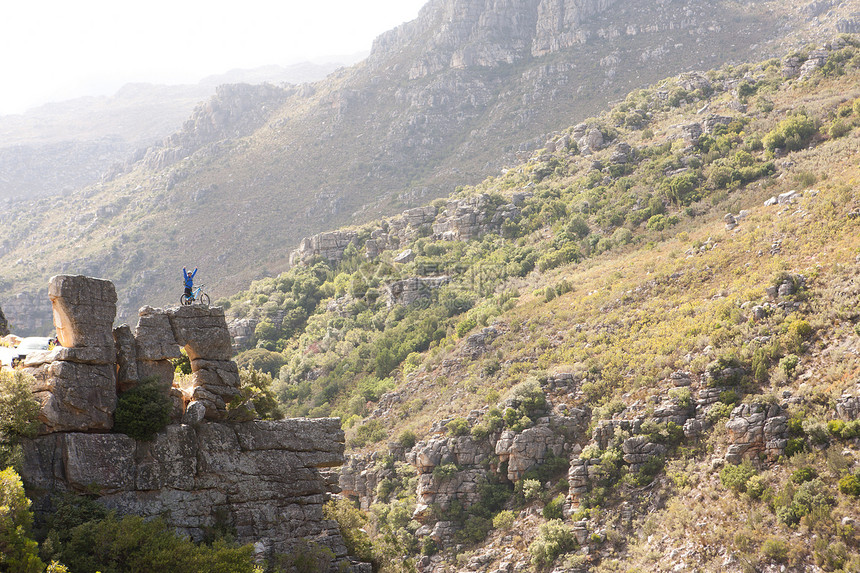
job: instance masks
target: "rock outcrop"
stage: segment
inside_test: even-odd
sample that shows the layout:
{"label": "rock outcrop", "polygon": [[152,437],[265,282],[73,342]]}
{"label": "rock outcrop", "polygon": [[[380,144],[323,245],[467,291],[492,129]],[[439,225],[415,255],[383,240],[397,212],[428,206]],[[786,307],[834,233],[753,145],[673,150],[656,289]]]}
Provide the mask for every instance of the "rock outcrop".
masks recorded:
{"label": "rock outcrop", "polygon": [[[193,153],[204,146],[221,140],[245,136],[261,126],[275,109],[281,105],[294,91],[269,84],[252,85],[246,84],[225,84],[217,87],[215,95],[196,107],[190,118],[184,123],[181,130],[165,138],[162,143],[147,150],[140,163],[151,169],[163,169],[170,166]],[[132,165],[127,165],[113,174],[115,176],[124,171],[129,171]]]}
{"label": "rock outcrop", "polygon": [[771,404],[742,404],[732,411],[731,418],[726,424],[730,444],[725,456],[726,461],[733,463],[739,463],[744,459],[749,459],[759,455],[764,455],[770,460],[775,460],[780,456],[784,454],[787,443],[787,424],[788,418],[785,412],[779,405]]}
{"label": "rock outcrop", "polygon": [[358,235],[355,231],[333,231],[304,238],[297,249],[290,254],[290,262],[293,266],[301,262],[306,262],[317,256],[332,262],[338,262],[343,258],[343,254],[348,245],[356,242]]}
{"label": "rock outcrop", "polygon": [[[166,309],[143,307],[134,333],[127,324],[113,329],[117,297],[113,283],[91,277],[62,275],[51,278],[49,292],[60,345],[49,351],[29,356],[24,369],[35,377],[34,393],[41,403],[39,437],[24,440],[22,477],[38,511],[50,511],[52,495],[65,492],[91,494],[101,504],[122,514],[163,517],[169,525],[199,541],[207,529],[219,525],[233,526],[239,543],[254,543],[259,553],[286,552],[303,539],[327,546],[347,569],[346,549],[336,523],[324,519],[322,505],[337,488],[325,470],[343,463],[344,436],[339,419],[265,421],[237,420],[234,409],[228,413],[227,405],[239,395],[239,372],[231,357],[231,340],[222,309],[197,306]],[[150,442],[139,442],[124,434],[110,432],[119,395],[151,376],[157,377],[163,392],[174,399],[174,420]],[[183,347],[191,360],[191,383],[182,387],[175,385],[172,359],[180,356]],[[352,570],[368,569],[357,564]]]}
{"label": "rock outcrop", "polygon": [[385,292],[387,299],[387,306],[390,308],[396,305],[401,305],[408,306],[420,300],[431,297],[433,292],[451,281],[449,277],[413,277],[406,279],[393,282],[385,285]]}
{"label": "rock outcrop", "polygon": [[[347,554],[336,523],[323,519],[322,506],[329,493],[328,480],[320,470],[342,464],[344,444],[339,419],[256,421],[234,424],[170,425],[151,442],[138,442],[122,434],[58,433],[26,441],[23,477],[30,491],[84,493],[97,496],[97,502],[124,515],[129,513],[147,517],[162,516],[170,525],[199,542],[207,529],[218,525],[219,518],[235,528],[238,543],[260,543],[263,551],[288,552],[302,537],[328,547],[341,559]],[[49,504],[48,498],[35,497],[36,510]]]}
{"label": "rock outcrop", "polygon": [[432,225],[434,238],[445,240],[470,240],[492,231],[498,231],[504,221],[519,217],[520,209],[513,203],[496,206],[492,204],[490,195],[482,194],[471,198],[450,200],[444,209],[436,218]]}
{"label": "rock outcrop", "polygon": [[44,432],[71,431],[109,431],[113,425],[113,415],[117,400],[116,367],[116,353],[112,330],[112,323],[116,313],[116,292],[113,284],[108,281],[81,276],[62,275],[51,278],[49,293],[59,345],[49,352],[30,356],[25,364],[26,370],[38,380],[34,391],[41,404],[39,418]]}

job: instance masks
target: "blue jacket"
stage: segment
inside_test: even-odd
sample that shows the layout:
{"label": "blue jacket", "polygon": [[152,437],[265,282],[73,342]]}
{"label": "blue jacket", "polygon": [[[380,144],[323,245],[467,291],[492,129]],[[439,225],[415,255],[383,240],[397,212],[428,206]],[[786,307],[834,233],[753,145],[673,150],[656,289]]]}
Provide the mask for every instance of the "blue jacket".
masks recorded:
{"label": "blue jacket", "polygon": [[193,277],[196,275],[197,269],[196,267],[193,272],[189,274],[186,268],[183,268],[183,272],[185,285],[186,288],[193,288]]}

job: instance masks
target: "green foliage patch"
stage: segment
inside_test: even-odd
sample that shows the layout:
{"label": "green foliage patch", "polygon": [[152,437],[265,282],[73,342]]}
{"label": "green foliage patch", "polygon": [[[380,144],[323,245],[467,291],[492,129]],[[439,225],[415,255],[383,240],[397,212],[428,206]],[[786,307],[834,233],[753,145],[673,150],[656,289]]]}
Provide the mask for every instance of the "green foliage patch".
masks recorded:
{"label": "green foliage patch", "polygon": [[144,380],[137,386],[125,392],[119,397],[114,415],[114,431],[123,433],[136,440],[151,441],[170,421],[170,415],[173,405],[165,389],[160,384],[158,378],[149,378]]}

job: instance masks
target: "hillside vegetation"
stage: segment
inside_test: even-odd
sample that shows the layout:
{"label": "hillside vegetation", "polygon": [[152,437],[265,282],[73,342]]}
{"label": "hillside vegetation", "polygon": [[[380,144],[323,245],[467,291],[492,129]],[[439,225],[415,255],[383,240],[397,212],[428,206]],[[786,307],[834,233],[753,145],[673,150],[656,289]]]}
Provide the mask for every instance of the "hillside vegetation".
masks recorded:
{"label": "hillside vegetation", "polygon": [[[353,243],[331,260],[319,257],[219,302],[254,332],[238,363],[265,371],[286,415],[342,416],[352,457],[340,484],[361,509],[342,502],[330,506],[357,554],[376,561],[383,569],[518,571],[527,568],[606,571],[856,571],[860,566],[857,529],[860,461],[856,404],[860,345],[860,198],[857,194],[860,111],[860,44],[846,36],[819,52],[809,49],[775,60],[673,78],[632,93],[610,110],[554,135],[529,161],[433,205],[434,220],[410,227],[393,218],[350,229]],[[460,241],[437,225],[454,211],[479,213],[479,236]],[[400,304],[391,285],[414,276],[427,280],[416,303]],[[368,242],[385,236],[390,249],[368,259]],[[537,435],[543,448],[528,457]]]}

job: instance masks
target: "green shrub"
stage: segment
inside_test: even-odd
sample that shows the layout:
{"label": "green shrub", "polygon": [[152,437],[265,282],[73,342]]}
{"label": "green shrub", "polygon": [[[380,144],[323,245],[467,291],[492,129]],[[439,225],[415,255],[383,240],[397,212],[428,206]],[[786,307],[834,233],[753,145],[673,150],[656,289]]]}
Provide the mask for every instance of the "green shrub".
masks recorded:
{"label": "green shrub", "polygon": [[679,406],[683,408],[689,408],[692,402],[690,389],[686,387],[682,387],[670,389],[668,393],[670,398],[674,400],[677,404]]}
{"label": "green shrub", "polygon": [[377,443],[387,437],[387,431],[380,420],[371,420],[357,427],[354,437],[349,442],[352,447],[363,447],[369,443]]}
{"label": "green shrub", "polygon": [[149,441],[170,422],[170,414],[173,406],[172,402],[165,389],[159,385],[158,377],[151,377],[144,380],[137,386],[125,392],[119,397],[114,415],[114,430],[123,433],[136,440]]}
{"label": "green shrub", "polygon": [[522,490],[524,498],[528,501],[535,499],[539,497],[543,489],[541,482],[535,479],[524,479],[522,482]]}
{"label": "green shrub", "polygon": [[662,470],[664,466],[664,461],[662,457],[657,456],[653,456],[641,465],[639,472],[629,477],[635,487],[643,487],[652,483],[654,479]]}
{"label": "green shrub", "polygon": [[803,467],[793,472],[790,477],[791,481],[796,484],[801,484],[805,482],[809,481],[817,477],[815,470],[809,467]]}
{"label": "green shrub", "polygon": [[556,519],[560,520],[563,519],[563,507],[565,499],[565,494],[560,494],[545,505],[542,511],[542,516],[548,520]]}
{"label": "green shrub", "polygon": [[806,442],[804,438],[789,438],[785,450],[785,456],[790,458],[796,454],[802,452],[806,450]]}
{"label": "green shrub", "polygon": [[860,420],[854,420],[847,422],[837,419],[828,421],[827,426],[828,432],[835,437],[845,439],[852,439],[860,436]]}
{"label": "green shrub", "polygon": [[745,461],[739,465],[729,464],[723,467],[720,473],[720,479],[723,485],[728,488],[737,493],[742,493],[746,491],[747,484],[752,477],[756,475],[756,471],[749,462]]}
{"label": "green shrub", "polygon": [[828,432],[836,437],[841,437],[843,431],[845,427],[845,423],[843,420],[835,419],[827,422]]}
{"label": "green shrub", "polygon": [[831,125],[828,130],[828,133],[831,138],[841,138],[850,133],[852,129],[852,125],[848,122],[841,119],[836,119]]}
{"label": "green shrub", "polygon": [[0,571],[15,573],[41,573],[45,568],[45,564],[39,559],[37,543],[29,537],[34,515],[29,511],[30,501],[26,496],[20,477],[11,467],[0,472]]}
{"label": "green shrub", "polygon": [[815,478],[800,485],[785,505],[777,508],[777,519],[787,525],[796,525],[801,518],[815,511],[827,508],[833,504],[833,499],[824,483],[820,479]]}
{"label": "green shrub", "polygon": [[188,375],[192,374],[192,370],[190,358],[188,356],[186,351],[183,347],[180,351],[181,355],[179,358],[171,359],[171,362],[174,367],[174,371],[178,374],[184,375]]}
{"label": "green shrub", "polygon": [[766,481],[761,475],[754,475],[746,482],[746,493],[752,500],[761,499],[768,488]]}
{"label": "green shrub", "polygon": [[794,354],[789,354],[781,359],[779,363],[779,367],[784,373],[787,377],[791,377],[793,374],[795,369],[799,363],[799,358]]}
{"label": "green shrub", "polygon": [[473,426],[470,432],[471,437],[476,441],[481,441],[487,439],[490,434],[490,428],[486,424],[482,423],[478,423]]}
{"label": "green shrub", "polygon": [[323,514],[326,519],[330,519],[337,522],[349,554],[365,562],[372,562],[374,558],[372,543],[370,536],[365,531],[368,524],[367,516],[346,499],[328,501],[323,508]]}
{"label": "green shrub", "polygon": [[817,130],[814,120],[802,114],[798,114],[781,121],[776,128],[764,136],[762,142],[767,149],[772,151],[778,148],[785,148],[791,151],[796,151],[804,147]]}
{"label": "green shrub", "polygon": [[558,519],[554,519],[540,525],[538,535],[528,548],[532,563],[537,567],[549,567],[559,555],[572,551],[577,547],[576,539],[571,528]]}
{"label": "green shrub", "polygon": [[283,414],[279,408],[279,402],[272,388],[274,381],[271,375],[263,371],[252,369],[239,369],[240,385],[240,400],[232,402],[231,406],[239,403],[252,405],[257,419],[278,420],[283,418]]}
{"label": "green shrub", "polygon": [[468,421],[465,418],[459,417],[450,421],[446,426],[447,434],[454,437],[468,435],[470,430]]}
{"label": "green shrub", "polygon": [[432,537],[428,536],[423,539],[421,547],[421,554],[423,555],[430,556],[436,554],[438,551],[438,547],[435,541]]}
{"label": "green shrub", "polygon": [[438,482],[444,481],[451,478],[456,475],[459,469],[455,463],[449,463],[445,464],[441,464],[433,468],[432,476]]}
{"label": "green shrub", "polygon": [[416,444],[418,440],[417,436],[415,432],[411,430],[405,430],[398,436],[397,441],[398,445],[407,450],[411,449]]}
{"label": "green shrub", "polygon": [[316,573],[329,570],[331,565],[335,558],[334,552],[327,547],[314,543],[302,539],[292,547],[291,553],[287,554],[279,554],[273,559],[276,570],[293,571],[296,573]]}
{"label": "green shrub", "polygon": [[253,546],[234,547],[220,540],[211,545],[196,545],[188,539],[177,536],[160,517],[149,521],[137,516],[126,516],[119,520],[111,513],[105,519],[89,521],[77,526],[69,533],[67,542],[62,544],[59,552],[60,560],[76,573],[93,573],[98,570],[107,573],[118,573],[124,571],[158,571],[162,573],[176,573],[205,570],[222,573],[254,573]]}
{"label": "green shrub", "polygon": [[514,387],[511,392],[511,397],[517,404],[517,409],[522,415],[533,416],[539,413],[543,413],[546,407],[546,397],[538,381],[534,378],[530,378]]}
{"label": "green shrub", "polygon": [[21,437],[31,437],[35,435],[38,427],[37,417],[40,409],[40,404],[34,397],[31,389],[35,381],[33,377],[20,371],[1,370],[0,375],[0,470],[10,466],[16,466],[20,460],[20,450],[18,443]]}
{"label": "green shrub", "polygon": [[788,556],[788,546],[783,540],[771,537],[769,538],[762,544],[761,549],[762,555],[768,560],[772,562],[782,563],[786,561]]}
{"label": "green shrub", "polygon": [[493,528],[493,523],[490,519],[473,514],[468,514],[465,519],[457,537],[465,543],[474,544],[479,543],[485,539],[487,535]]}
{"label": "green shrub", "polygon": [[514,512],[510,510],[503,510],[494,517],[492,522],[495,529],[502,530],[509,530],[513,526],[516,516]]}
{"label": "green shrub", "polygon": [[734,408],[731,404],[715,403],[706,411],[706,417],[713,425],[720,420],[729,417]]}
{"label": "green shrub", "polygon": [[844,439],[852,439],[860,437],[860,420],[854,420],[847,422],[841,432],[841,437]]}
{"label": "green shrub", "polygon": [[860,475],[853,475],[849,474],[840,479],[839,484],[839,490],[844,494],[856,497],[860,497]]}

